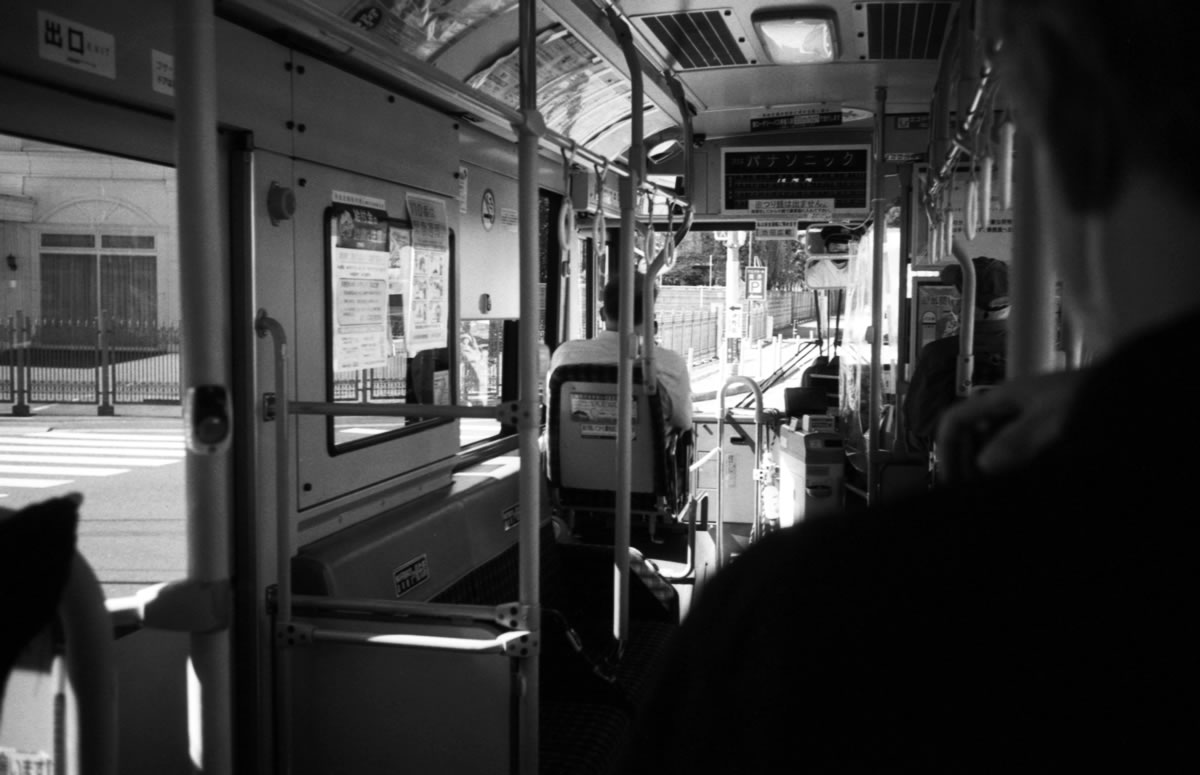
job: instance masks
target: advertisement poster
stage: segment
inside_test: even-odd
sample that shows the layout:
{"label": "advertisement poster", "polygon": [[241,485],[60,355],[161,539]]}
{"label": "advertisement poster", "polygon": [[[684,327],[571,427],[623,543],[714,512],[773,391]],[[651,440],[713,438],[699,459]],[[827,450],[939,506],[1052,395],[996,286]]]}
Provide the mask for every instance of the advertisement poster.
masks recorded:
{"label": "advertisement poster", "polygon": [[391,350],[388,319],[388,279],[389,259],[386,205],[382,200],[334,191],[334,205],[331,209],[331,246],[330,261],[332,304],[332,362],[335,371],[372,369],[385,365]]}
{"label": "advertisement poster", "polygon": [[[567,29],[556,26],[539,33],[536,47],[537,65],[538,103],[546,124],[578,142],[598,139],[614,123],[613,116],[629,116],[633,87],[611,66],[606,64],[580,39]],[[514,107],[518,106],[520,80],[519,49],[514,49],[467,79],[468,85]],[[647,111],[644,118],[644,131],[646,136],[672,125],[670,118],[661,111]]]}
{"label": "advertisement poster", "polygon": [[440,199],[410,193],[407,198],[408,211],[411,224],[411,272],[410,276],[411,302],[404,304],[407,355],[411,357],[422,351],[446,347],[450,308],[449,265],[449,234],[447,224],[445,202]]}
{"label": "advertisement poster", "polygon": [[443,48],[478,22],[517,4],[515,0],[358,0],[345,4],[340,0],[317,0],[318,4],[326,6],[343,5],[341,16],[360,28],[424,61],[428,61]]}

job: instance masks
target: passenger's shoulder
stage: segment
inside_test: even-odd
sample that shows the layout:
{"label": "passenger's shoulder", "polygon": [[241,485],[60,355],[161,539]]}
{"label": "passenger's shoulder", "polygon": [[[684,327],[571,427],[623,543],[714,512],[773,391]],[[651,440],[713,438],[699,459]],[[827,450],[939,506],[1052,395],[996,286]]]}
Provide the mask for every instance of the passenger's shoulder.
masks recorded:
{"label": "passenger's shoulder", "polygon": [[668,348],[659,347],[655,349],[655,358],[661,363],[669,363],[683,365],[686,367],[686,361],[682,355]]}
{"label": "passenger's shoulder", "polygon": [[921,360],[936,359],[947,357],[953,357],[958,351],[959,343],[957,335],[955,335],[934,340],[924,345],[919,356]]}

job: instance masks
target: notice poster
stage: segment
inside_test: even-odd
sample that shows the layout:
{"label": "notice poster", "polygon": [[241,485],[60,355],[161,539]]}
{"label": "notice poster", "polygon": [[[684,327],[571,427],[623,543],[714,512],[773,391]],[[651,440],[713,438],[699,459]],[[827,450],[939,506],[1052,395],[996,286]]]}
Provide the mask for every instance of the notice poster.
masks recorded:
{"label": "notice poster", "polygon": [[755,221],[754,237],[759,241],[772,241],[795,240],[799,238],[798,225],[798,220],[760,220]]}
{"label": "notice poster", "polygon": [[450,308],[449,265],[449,234],[447,224],[445,202],[440,199],[409,193],[407,200],[411,229],[411,271],[410,276],[411,302],[404,305],[407,355],[411,357],[422,351],[446,347]]}
{"label": "notice poster", "polygon": [[330,269],[332,301],[331,330],[332,363],[335,371],[372,369],[385,365],[392,348],[388,322],[388,277],[389,259],[386,205],[382,200],[334,191],[334,205],[330,209]]}

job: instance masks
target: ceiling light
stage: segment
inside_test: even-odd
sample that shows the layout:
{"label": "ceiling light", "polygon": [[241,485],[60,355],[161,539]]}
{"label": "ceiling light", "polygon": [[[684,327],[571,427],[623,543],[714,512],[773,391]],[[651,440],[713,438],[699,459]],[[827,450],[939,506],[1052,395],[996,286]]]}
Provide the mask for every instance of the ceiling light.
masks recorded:
{"label": "ceiling light", "polygon": [[793,9],[789,10],[775,10],[753,15],[752,21],[763,47],[771,61],[777,64],[806,64],[832,62],[837,56],[837,38],[833,12],[826,9]]}

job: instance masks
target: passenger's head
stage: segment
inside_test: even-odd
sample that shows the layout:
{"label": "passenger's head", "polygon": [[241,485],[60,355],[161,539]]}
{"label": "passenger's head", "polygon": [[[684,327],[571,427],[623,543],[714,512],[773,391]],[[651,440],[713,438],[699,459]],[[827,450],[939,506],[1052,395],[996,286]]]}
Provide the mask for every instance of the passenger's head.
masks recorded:
{"label": "passenger's head", "polygon": [[[617,330],[620,312],[620,289],[618,277],[612,277],[604,287],[602,311],[608,330]],[[634,285],[634,326],[639,329],[642,325],[644,318],[643,290],[646,276],[640,272],[636,272],[633,279]]]}
{"label": "passenger's head", "polygon": [[1035,134],[1053,151],[1052,160],[1060,174],[1069,203],[1079,210],[1107,207],[1134,166],[1152,170],[1181,195],[1200,201],[1200,164],[1190,155],[1180,153],[1192,140],[1200,119],[1200,102],[1180,98],[1180,85],[1198,83],[1200,59],[1191,45],[1198,13],[1168,0],[1152,0],[1116,11],[1103,11],[1091,0],[1001,0],[987,4],[992,31],[1003,40],[996,59],[1003,88],[1013,98],[1019,127]]}
{"label": "passenger's head", "polygon": [[[1007,309],[1009,305],[1008,276],[1008,267],[1006,263],[997,259],[982,256],[971,259],[975,269],[976,281],[975,306],[980,312],[993,313]],[[952,264],[942,270],[940,276],[943,282],[952,283],[961,295],[963,271],[959,264]]]}
{"label": "passenger's head", "polygon": [[1200,157],[1186,151],[1200,122],[1200,101],[1181,96],[1179,88],[1200,80],[1200,59],[1191,43],[1200,6],[1153,0],[1114,11],[1084,0],[997,0],[984,4],[986,36],[1000,42],[994,61],[1006,107],[1011,107],[1019,138],[1017,172],[1016,197],[1027,191],[1033,197],[1040,243],[1054,245],[1065,310],[1091,350],[1100,353],[1200,306],[1200,269],[1181,229],[1157,229],[1147,236],[1146,223],[1191,223],[1200,207]]}

